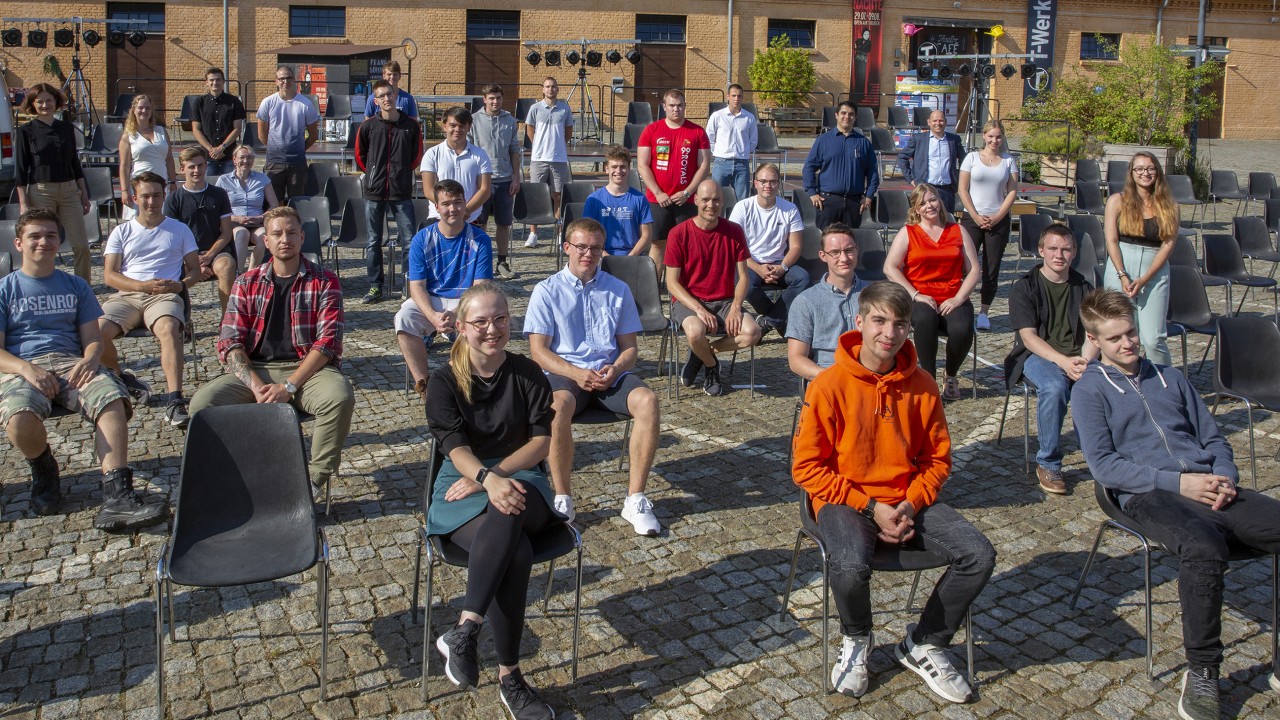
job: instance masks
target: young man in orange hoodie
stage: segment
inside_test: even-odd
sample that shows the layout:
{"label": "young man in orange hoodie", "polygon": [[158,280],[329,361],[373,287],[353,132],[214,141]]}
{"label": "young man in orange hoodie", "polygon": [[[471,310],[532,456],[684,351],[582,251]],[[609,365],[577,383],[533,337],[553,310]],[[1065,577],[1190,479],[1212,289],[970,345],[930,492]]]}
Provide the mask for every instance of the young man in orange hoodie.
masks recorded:
{"label": "young man in orange hoodie", "polygon": [[948,558],[951,563],[927,601],[918,624],[909,624],[894,654],[903,665],[920,675],[937,695],[956,704],[969,701],[972,691],[944,652],[992,573],[996,553],[988,540],[955,510],[935,500],[951,469],[950,439],[937,386],[918,365],[914,346],[906,341],[910,328],[911,300],[906,291],[894,283],[875,282],[860,293],[856,329],[839,337],[835,364],[812,380],[793,442],[793,478],[807,493],[830,556],[831,585],[844,634],[841,654],[832,671],[832,684],[843,694],[860,697],[868,687],[867,659],[874,646],[870,592],[871,558],[878,544],[918,547]]}

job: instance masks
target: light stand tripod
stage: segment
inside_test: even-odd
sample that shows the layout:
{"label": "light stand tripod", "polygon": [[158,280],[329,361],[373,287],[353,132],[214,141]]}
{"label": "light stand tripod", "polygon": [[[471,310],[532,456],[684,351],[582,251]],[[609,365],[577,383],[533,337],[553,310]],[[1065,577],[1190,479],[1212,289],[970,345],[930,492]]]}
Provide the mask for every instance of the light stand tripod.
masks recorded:
{"label": "light stand tripod", "polygon": [[90,86],[83,73],[80,51],[81,29],[78,19],[75,23],[75,40],[72,59],[72,70],[61,88],[68,101],[68,112],[74,120],[80,122],[87,146],[92,132],[90,128],[96,124],[96,110],[92,99]]}
{"label": "light stand tripod", "polygon": [[[579,99],[578,126],[580,130],[576,135],[579,141],[592,140],[601,141],[600,124],[587,82],[587,71],[585,67],[579,67],[577,73],[578,80],[567,96],[566,101],[571,103],[574,94],[580,92]],[[585,47],[584,45],[583,55],[585,59]]]}

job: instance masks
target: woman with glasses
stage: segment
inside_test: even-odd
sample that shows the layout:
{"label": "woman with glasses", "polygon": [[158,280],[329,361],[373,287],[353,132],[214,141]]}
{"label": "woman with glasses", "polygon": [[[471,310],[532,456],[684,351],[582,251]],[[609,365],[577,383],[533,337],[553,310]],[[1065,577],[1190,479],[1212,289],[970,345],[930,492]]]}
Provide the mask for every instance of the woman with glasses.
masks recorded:
{"label": "woman with glasses", "polygon": [[237,148],[233,156],[233,172],[217,176],[215,184],[227,192],[232,208],[233,240],[236,256],[242,264],[248,262],[249,269],[255,267],[263,262],[265,246],[265,229],[262,222],[265,211],[280,205],[269,178],[266,174],[254,170],[255,154],[252,148],[244,145]]}
{"label": "woman with glasses", "polygon": [[139,95],[134,98],[124,122],[123,131],[118,147],[119,157],[119,179],[121,187],[122,221],[130,220],[137,215],[136,204],[132,195],[131,179],[145,171],[155,173],[165,180],[170,191],[175,184],[176,173],[170,144],[162,120],[156,116],[152,99],[146,95]]}
{"label": "woman with glasses", "polygon": [[1107,256],[1103,287],[1121,291],[1133,299],[1138,311],[1137,322],[1140,339],[1147,359],[1156,364],[1169,365],[1173,362],[1167,344],[1166,319],[1169,300],[1169,273],[1167,260],[1178,238],[1179,212],[1158,161],[1150,152],[1141,151],[1132,156],[1123,191],[1107,199],[1104,218]]}
{"label": "woman with glasses", "polygon": [[466,550],[469,556],[466,591],[458,624],[436,640],[450,681],[466,690],[479,684],[478,636],[486,618],[492,629],[502,701],[515,718],[554,718],[554,712],[525,681],[519,669],[520,646],[532,560],[531,538],[563,518],[553,512],[553,492],[541,464],[550,453],[552,387],[540,367],[529,358],[505,351],[510,335],[510,313],[506,297],[496,285],[485,281],[466,290],[456,310],[458,338],[454,342],[449,365],[431,374],[426,409],[430,430],[445,458],[436,478],[427,519],[428,531]]}
{"label": "woman with glasses", "polygon": [[972,239],[981,262],[980,308],[976,321],[976,329],[985,331],[992,329],[988,313],[997,291],[1000,267],[1009,238],[1011,226],[1011,210],[1017,198],[1017,173],[1015,161],[1005,150],[1004,128],[999,120],[991,120],[983,128],[983,147],[978,151],[970,152],[962,162],[959,177],[958,195],[965,209],[965,217],[960,223]]}

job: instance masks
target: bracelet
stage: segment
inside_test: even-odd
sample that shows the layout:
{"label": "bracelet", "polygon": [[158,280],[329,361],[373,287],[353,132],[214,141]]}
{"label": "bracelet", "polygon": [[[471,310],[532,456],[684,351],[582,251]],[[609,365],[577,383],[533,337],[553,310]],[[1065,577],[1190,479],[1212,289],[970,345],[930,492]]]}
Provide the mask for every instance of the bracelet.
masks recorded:
{"label": "bracelet", "polygon": [[1127,272],[1126,272],[1122,270],[1117,272],[1117,277],[1120,278],[1128,278],[1130,277]]}

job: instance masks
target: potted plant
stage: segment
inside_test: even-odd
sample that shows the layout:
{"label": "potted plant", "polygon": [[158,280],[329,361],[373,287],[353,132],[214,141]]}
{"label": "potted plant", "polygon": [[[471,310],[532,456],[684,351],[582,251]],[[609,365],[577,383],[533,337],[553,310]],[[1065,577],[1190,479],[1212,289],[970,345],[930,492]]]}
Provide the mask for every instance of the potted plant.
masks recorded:
{"label": "potted plant", "polygon": [[754,95],[777,126],[778,121],[810,121],[815,118],[812,109],[800,107],[807,93],[815,87],[817,81],[815,67],[808,51],[804,49],[792,47],[789,38],[785,34],[774,37],[766,50],[755,50],[753,63],[748,67],[748,76]]}
{"label": "potted plant", "polygon": [[1083,133],[1065,123],[1037,123],[1022,141],[1019,148],[1023,155],[1024,180],[1031,180],[1026,174],[1032,167],[1039,171],[1035,181],[1045,185],[1072,187],[1075,182],[1075,161],[1097,154],[1101,149],[1096,142],[1091,147]]}

